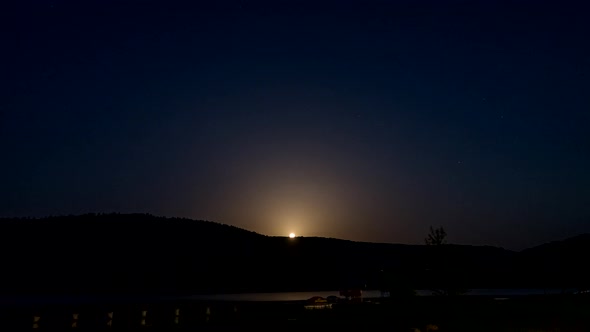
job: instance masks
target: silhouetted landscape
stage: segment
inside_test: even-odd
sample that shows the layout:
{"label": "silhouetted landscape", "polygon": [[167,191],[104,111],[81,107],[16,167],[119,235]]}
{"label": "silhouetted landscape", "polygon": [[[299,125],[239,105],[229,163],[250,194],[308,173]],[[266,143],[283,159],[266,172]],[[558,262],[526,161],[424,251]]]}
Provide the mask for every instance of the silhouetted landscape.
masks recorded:
{"label": "silhouetted landscape", "polygon": [[423,289],[441,287],[480,288],[586,288],[590,274],[580,259],[590,250],[590,236],[586,234],[517,252],[489,246],[444,245],[439,248],[430,246],[356,242],[329,238],[305,237],[294,238],[266,236],[235,227],[208,221],[158,217],[145,214],[88,214],[77,216],[52,217],[37,219],[0,219],[3,272],[2,293],[57,294],[185,294],[330,290],[347,288],[376,289],[400,288]]}
{"label": "silhouetted landscape", "polygon": [[4,2],[0,11],[1,56],[0,88],[0,330],[137,330],[262,331],[340,330],[414,332],[539,332],[590,331],[590,270],[586,261],[590,251],[590,56],[588,3],[583,1],[427,0],[39,0]]}

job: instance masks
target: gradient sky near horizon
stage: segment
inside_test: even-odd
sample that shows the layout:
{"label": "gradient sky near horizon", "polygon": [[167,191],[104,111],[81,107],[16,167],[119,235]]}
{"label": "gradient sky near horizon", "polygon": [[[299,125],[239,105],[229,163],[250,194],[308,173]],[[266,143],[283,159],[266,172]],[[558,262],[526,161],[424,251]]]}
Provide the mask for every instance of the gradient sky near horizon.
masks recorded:
{"label": "gradient sky near horizon", "polygon": [[271,235],[323,236],[374,242],[422,243],[430,225],[446,227],[451,243],[486,244],[518,249],[590,231],[590,21],[581,3],[530,1],[223,1],[37,1],[5,5],[0,16],[2,40],[0,91],[0,216],[36,216],[101,212],[139,212],[217,221]]}

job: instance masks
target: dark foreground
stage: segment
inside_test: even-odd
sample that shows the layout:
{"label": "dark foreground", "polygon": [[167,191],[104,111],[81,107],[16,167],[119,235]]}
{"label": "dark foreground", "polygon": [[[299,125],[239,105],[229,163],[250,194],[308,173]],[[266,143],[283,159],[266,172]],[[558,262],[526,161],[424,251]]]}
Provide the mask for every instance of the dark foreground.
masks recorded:
{"label": "dark foreground", "polygon": [[176,329],[210,331],[281,330],[300,331],[317,328],[401,331],[426,331],[429,325],[431,330],[446,331],[590,331],[590,298],[572,295],[514,297],[504,300],[472,296],[452,298],[436,297],[417,297],[405,300],[378,299],[371,302],[355,303],[336,303],[329,309],[304,309],[304,302],[168,302],[164,301],[154,302],[115,304],[55,305],[36,305],[2,308],[2,330],[26,329],[33,328],[44,330],[64,330],[74,328],[81,330],[132,330],[141,329],[163,331]]}

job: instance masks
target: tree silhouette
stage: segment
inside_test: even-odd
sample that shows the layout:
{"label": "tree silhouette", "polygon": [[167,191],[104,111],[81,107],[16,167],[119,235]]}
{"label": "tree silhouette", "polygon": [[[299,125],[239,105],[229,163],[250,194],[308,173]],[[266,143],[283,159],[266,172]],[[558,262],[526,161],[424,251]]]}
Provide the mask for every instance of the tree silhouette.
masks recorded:
{"label": "tree silhouette", "polygon": [[431,225],[430,230],[428,235],[425,239],[426,246],[427,245],[442,245],[447,243],[446,239],[447,235],[447,234],[443,227],[442,226],[438,228],[434,229]]}
{"label": "tree silhouette", "polygon": [[468,292],[468,290],[458,286],[452,281],[452,271],[454,267],[450,265],[451,260],[449,256],[450,253],[447,246],[442,246],[447,244],[447,234],[443,227],[434,228],[430,225],[429,233],[425,240],[425,245],[434,247],[431,253],[431,266],[436,277],[438,283],[442,283],[443,287],[435,289],[431,289],[433,295],[446,296],[462,295]]}

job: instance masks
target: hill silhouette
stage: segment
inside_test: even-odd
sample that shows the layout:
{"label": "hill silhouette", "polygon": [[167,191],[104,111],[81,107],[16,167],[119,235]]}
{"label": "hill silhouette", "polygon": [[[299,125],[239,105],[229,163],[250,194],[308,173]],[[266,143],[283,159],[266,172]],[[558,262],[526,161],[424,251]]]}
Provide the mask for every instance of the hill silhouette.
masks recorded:
{"label": "hill silhouette", "polygon": [[[446,245],[439,248],[429,246],[356,242],[329,238],[301,237],[294,239],[266,236],[235,227],[208,221],[158,217],[146,214],[89,214],[77,216],[48,217],[39,219],[23,218],[0,218],[0,251],[3,275],[0,292],[20,294],[77,294],[90,293],[113,294],[180,294],[273,291],[306,291],[358,287],[378,289],[392,282],[415,288],[426,288],[452,284],[470,288],[505,287],[577,287],[583,278],[564,278],[558,273],[539,278],[539,274],[556,268],[569,271],[576,271],[580,251],[588,249],[590,236],[586,235],[563,242],[552,243],[518,253],[500,248],[485,246]],[[548,263],[548,257],[560,261]]]}
{"label": "hill silhouette", "polygon": [[528,249],[522,251],[518,257],[518,264],[522,270],[534,271],[539,275],[544,276],[539,280],[544,283],[555,285],[564,285],[584,289],[590,288],[589,273],[584,259],[590,254],[590,234],[582,234],[566,239],[547,243]]}

